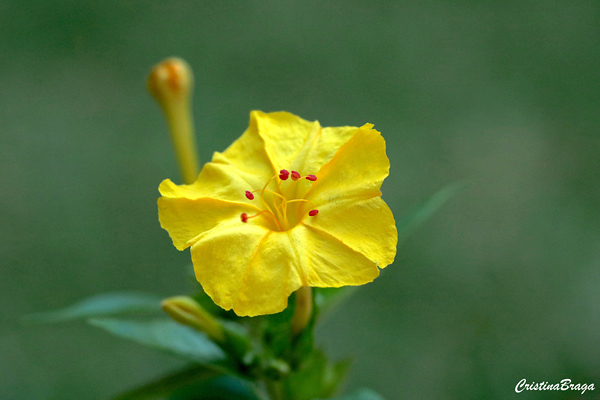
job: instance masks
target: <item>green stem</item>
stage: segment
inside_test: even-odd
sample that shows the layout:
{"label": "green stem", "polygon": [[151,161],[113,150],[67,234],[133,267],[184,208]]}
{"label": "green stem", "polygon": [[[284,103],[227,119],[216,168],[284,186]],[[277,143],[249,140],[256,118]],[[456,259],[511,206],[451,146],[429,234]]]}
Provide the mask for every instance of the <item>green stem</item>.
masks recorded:
{"label": "green stem", "polygon": [[174,107],[165,110],[171,134],[171,138],[179,165],[182,177],[185,184],[192,184],[197,178],[199,171],[199,161],[192,117],[189,102],[182,104],[178,104]]}

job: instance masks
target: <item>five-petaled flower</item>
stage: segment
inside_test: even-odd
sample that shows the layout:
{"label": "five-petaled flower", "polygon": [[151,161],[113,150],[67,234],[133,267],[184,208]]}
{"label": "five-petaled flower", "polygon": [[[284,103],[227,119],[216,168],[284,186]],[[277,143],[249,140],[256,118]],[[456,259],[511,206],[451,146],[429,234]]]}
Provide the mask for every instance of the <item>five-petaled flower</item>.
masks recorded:
{"label": "five-petaled flower", "polygon": [[289,295],[302,286],[335,287],[366,284],[379,275],[379,269],[392,263],[396,254],[397,233],[392,212],[381,198],[380,186],[389,172],[389,161],[385,152],[385,142],[380,133],[367,124],[361,127],[338,127],[322,128],[317,121],[309,122],[287,112],[265,113],[253,110],[247,131],[223,153],[214,153],[212,161],[205,165],[194,184],[178,186],[169,180],[162,181],[159,190],[162,196],[158,201],[160,223],[169,233],[175,245],[180,251],[190,246],[196,277],[212,300],[224,309],[233,309],[239,316],[252,316],[279,312],[286,308]]}

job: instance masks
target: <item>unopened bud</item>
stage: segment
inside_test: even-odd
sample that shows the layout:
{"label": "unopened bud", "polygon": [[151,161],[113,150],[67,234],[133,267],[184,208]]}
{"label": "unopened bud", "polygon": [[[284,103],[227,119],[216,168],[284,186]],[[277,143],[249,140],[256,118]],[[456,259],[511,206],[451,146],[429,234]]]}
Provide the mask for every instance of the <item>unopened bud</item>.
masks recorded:
{"label": "unopened bud", "polygon": [[223,343],[225,339],[223,328],[214,318],[214,317],[203,308],[192,298],[185,296],[176,296],[162,301],[161,306],[164,311],[172,318],[176,321],[200,331],[204,332],[212,340],[218,343]]}
{"label": "unopened bud", "polygon": [[179,58],[168,58],[155,66],[152,70],[147,81],[148,90],[162,107],[171,107],[171,103],[181,101],[189,101],[192,93],[194,82],[192,71],[188,63]]}
{"label": "unopened bud", "polygon": [[193,90],[194,80],[191,68],[184,60],[177,58],[169,58],[156,65],[152,70],[147,81],[148,90],[158,103],[163,111],[169,127],[171,138],[184,182],[190,184],[196,180],[199,170],[199,166],[193,120],[191,114],[191,99]]}

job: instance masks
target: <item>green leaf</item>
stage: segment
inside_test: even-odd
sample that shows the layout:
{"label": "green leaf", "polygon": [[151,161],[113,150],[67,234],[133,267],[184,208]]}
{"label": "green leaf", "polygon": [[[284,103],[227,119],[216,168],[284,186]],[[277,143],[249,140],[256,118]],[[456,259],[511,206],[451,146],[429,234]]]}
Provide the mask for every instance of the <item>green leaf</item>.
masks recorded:
{"label": "green leaf", "polygon": [[258,400],[255,394],[251,383],[228,375],[223,375],[196,385],[183,388],[169,397],[169,400]]}
{"label": "green leaf", "polygon": [[52,323],[85,318],[109,316],[119,315],[128,313],[159,312],[162,298],[155,295],[133,292],[116,292],[97,295],[86,299],[65,308],[43,313],[38,313],[25,316],[22,320],[27,323]]}
{"label": "green leaf", "polygon": [[249,353],[252,353],[252,343],[248,331],[245,326],[232,321],[224,320],[221,324],[225,338],[225,342],[220,345],[222,349],[233,358],[247,365],[252,364],[253,357],[246,359]]}
{"label": "green leaf", "polygon": [[196,365],[180,371],[167,375],[152,382],[122,394],[115,397],[114,400],[141,400],[167,396],[183,388],[191,386],[220,375],[221,373],[204,365]]}
{"label": "green leaf", "polygon": [[314,339],[313,338],[314,326],[317,315],[313,295],[313,313],[307,325],[301,332],[294,336],[292,333],[291,324],[294,315],[296,304],[296,295],[292,295],[288,301],[288,307],[280,313],[263,316],[264,326],[263,342],[270,356],[289,362],[291,368],[294,369],[302,362],[304,358],[310,356],[313,346]]}
{"label": "green leaf", "polygon": [[[359,389],[354,392],[350,394],[334,398],[329,400],[384,400],[384,398],[375,392],[369,389],[363,389]],[[314,399],[317,400],[322,400],[320,399]]]}
{"label": "green leaf", "polygon": [[185,387],[168,397],[169,400],[259,400],[254,393],[252,383],[230,376],[224,375],[200,383],[196,385]]}
{"label": "green leaf", "polygon": [[266,315],[262,317],[263,325],[264,328],[263,339],[265,346],[274,358],[282,357],[290,348],[292,339],[291,326],[291,321],[293,317],[295,306],[295,295],[291,295],[288,301],[288,307],[281,312],[274,314]]}
{"label": "green leaf", "polygon": [[194,400],[235,399],[240,400],[257,400],[250,383],[246,381],[230,376],[223,375],[205,366],[201,365],[190,367],[178,372],[170,374],[155,381],[117,396],[112,400],[146,400],[153,399]]}
{"label": "green leaf", "polygon": [[91,325],[99,327],[117,336],[131,340],[144,345],[194,362],[210,364],[226,359],[222,350],[202,333],[168,319],[156,319],[148,321],[144,321],[129,319],[122,319],[105,318],[101,319],[92,319],[88,321]]}
{"label": "green leaf", "polygon": [[467,186],[467,182],[456,182],[443,188],[424,202],[416,207],[407,215],[398,221],[397,225],[399,240],[400,241],[410,235],[414,229],[437,211],[444,203],[462,190]]}
{"label": "green leaf", "polygon": [[300,369],[290,375],[286,382],[286,390],[290,398],[297,400],[311,400],[317,398],[328,398],[335,393],[338,387],[344,378],[350,362],[344,361],[337,363],[330,363],[325,354],[321,351],[316,349],[311,352],[311,356],[305,361]]}

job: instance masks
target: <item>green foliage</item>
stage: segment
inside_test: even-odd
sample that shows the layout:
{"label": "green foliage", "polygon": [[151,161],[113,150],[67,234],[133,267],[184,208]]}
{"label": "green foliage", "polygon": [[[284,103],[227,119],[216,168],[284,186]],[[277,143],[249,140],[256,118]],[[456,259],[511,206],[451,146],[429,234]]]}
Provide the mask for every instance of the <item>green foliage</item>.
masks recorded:
{"label": "green foliage", "polygon": [[[313,312],[308,324],[301,332],[293,333],[292,326],[296,305],[295,295],[290,297],[288,307],[280,313],[252,318],[241,318],[216,306],[200,287],[194,298],[198,305],[217,317],[226,338],[215,344],[203,333],[165,318],[148,320],[116,318],[99,318],[131,313],[156,313],[160,308],[160,297],[134,293],[115,293],[96,296],[60,310],[28,316],[26,320],[30,322],[55,322],[94,317],[87,322],[115,335],[193,362],[191,367],[166,376],[116,397],[115,400],[122,400],[168,398],[174,400],[258,399],[263,398],[294,400],[307,400],[332,398],[342,382],[350,365],[349,361],[333,362],[320,350],[314,347],[313,330],[318,318],[328,314],[354,294],[358,287],[340,288],[315,288],[313,296]],[[405,237],[418,225],[430,216],[450,198],[466,185],[458,183],[446,187],[417,207],[398,223],[399,237]],[[381,396],[370,390],[364,389],[335,399],[339,400],[382,400]],[[251,384],[263,380],[263,386]],[[260,387],[264,387],[263,391],[254,392]]]}
{"label": "green foliage", "polygon": [[296,400],[310,400],[321,397],[328,398],[334,394],[344,378],[350,363],[346,361],[335,363],[331,363],[323,352],[319,350],[314,350],[298,370],[292,373],[286,383],[286,389],[288,398]]}
{"label": "green foliage", "polygon": [[145,400],[165,398],[176,400],[224,399],[257,400],[249,383],[234,377],[224,375],[203,365],[195,365],[179,371],[162,377],[149,384],[144,385],[117,396],[112,400]]}
{"label": "green foliage", "polygon": [[414,229],[430,217],[444,204],[450,199],[466,187],[468,183],[462,182],[456,182],[446,186],[422,203],[414,208],[406,215],[397,222],[397,226],[399,241],[400,242],[411,234]]}
{"label": "green foliage", "polygon": [[215,377],[221,375],[221,372],[208,368],[204,365],[195,365],[183,370],[167,375],[156,380],[149,384],[144,385],[115,397],[113,400],[139,400],[152,399],[165,396],[170,395],[174,392],[183,388],[188,387]]}
{"label": "green foliage", "polygon": [[[193,362],[191,366],[119,395],[113,400],[156,399],[187,400],[231,399],[256,400],[265,398],[297,400],[311,400],[317,398],[329,398],[334,395],[342,382],[350,365],[349,361],[331,362],[321,350],[314,348],[313,332],[317,317],[329,313],[352,295],[357,288],[350,287],[334,289],[314,289],[312,318],[301,332],[294,334],[291,327],[296,305],[295,295],[290,297],[288,307],[281,313],[253,318],[242,318],[218,308],[201,289],[194,298],[201,307],[216,315],[225,335],[224,342],[214,343],[205,334],[166,318],[116,318],[125,314],[151,315],[160,312],[161,298],[153,295],[129,292],[109,293],[91,297],[66,308],[49,312],[30,315],[23,319],[27,322],[47,323],[86,319],[89,324],[103,329],[112,334]],[[381,400],[378,394],[365,390],[337,399],[344,400]],[[424,205],[415,220],[422,220],[424,215],[440,205],[445,195]],[[263,380],[265,387],[251,383]]]}
{"label": "green foliage", "polygon": [[[314,348],[313,332],[317,317],[332,310],[353,294],[357,288],[315,289],[313,299],[313,312],[308,324],[301,332],[294,334],[291,327],[296,305],[296,297],[291,295],[288,307],[281,313],[253,318],[240,318],[215,306],[206,294],[200,289],[195,298],[199,305],[217,315],[225,337],[224,342],[214,343],[205,334],[166,318],[146,318],[160,311],[161,298],[153,295],[129,292],[110,293],[94,296],[59,310],[27,316],[24,322],[51,323],[81,319],[112,334],[193,362],[190,367],[157,379],[152,382],[117,396],[114,400],[152,399],[197,400],[233,399],[254,400],[270,395],[283,396],[290,400],[311,400],[318,397],[327,398],[333,396],[343,380],[349,366],[349,361],[331,362],[321,350]],[[376,400],[380,397],[369,397],[371,392],[361,391],[351,397],[339,398],[351,400]],[[265,382],[264,386],[269,394],[262,393],[252,382],[261,380]],[[137,314],[136,318],[117,317],[125,314]]]}
{"label": "green foliage", "polygon": [[289,351],[292,341],[291,321],[295,310],[295,296],[290,296],[288,303],[288,307],[280,313],[268,315],[262,317],[261,327],[263,331],[262,338],[265,346],[265,350],[271,357],[283,357],[286,352]]}
{"label": "green foliage", "polygon": [[168,399],[171,400],[259,400],[253,390],[253,385],[246,381],[229,376],[220,376],[215,378],[203,381],[195,385],[182,388],[171,395]]}
{"label": "green foliage", "polygon": [[[225,359],[225,355],[222,350],[202,333],[168,319],[155,319],[148,321],[141,321],[130,319],[102,318],[104,319],[92,319],[87,321],[92,325],[99,327],[117,336],[131,340],[155,349],[160,350],[187,360],[205,364],[211,364]],[[215,365],[218,370],[222,368]]]}
{"label": "green foliage", "polygon": [[101,294],[90,297],[70,306],[57,310],[48,312],[33,314],[25,316],[22,320],[27,323],[52,323],[86,318],[112,316],[133,313],[159,313],[161,298],[155,295],[132,292],[116,292]]}

